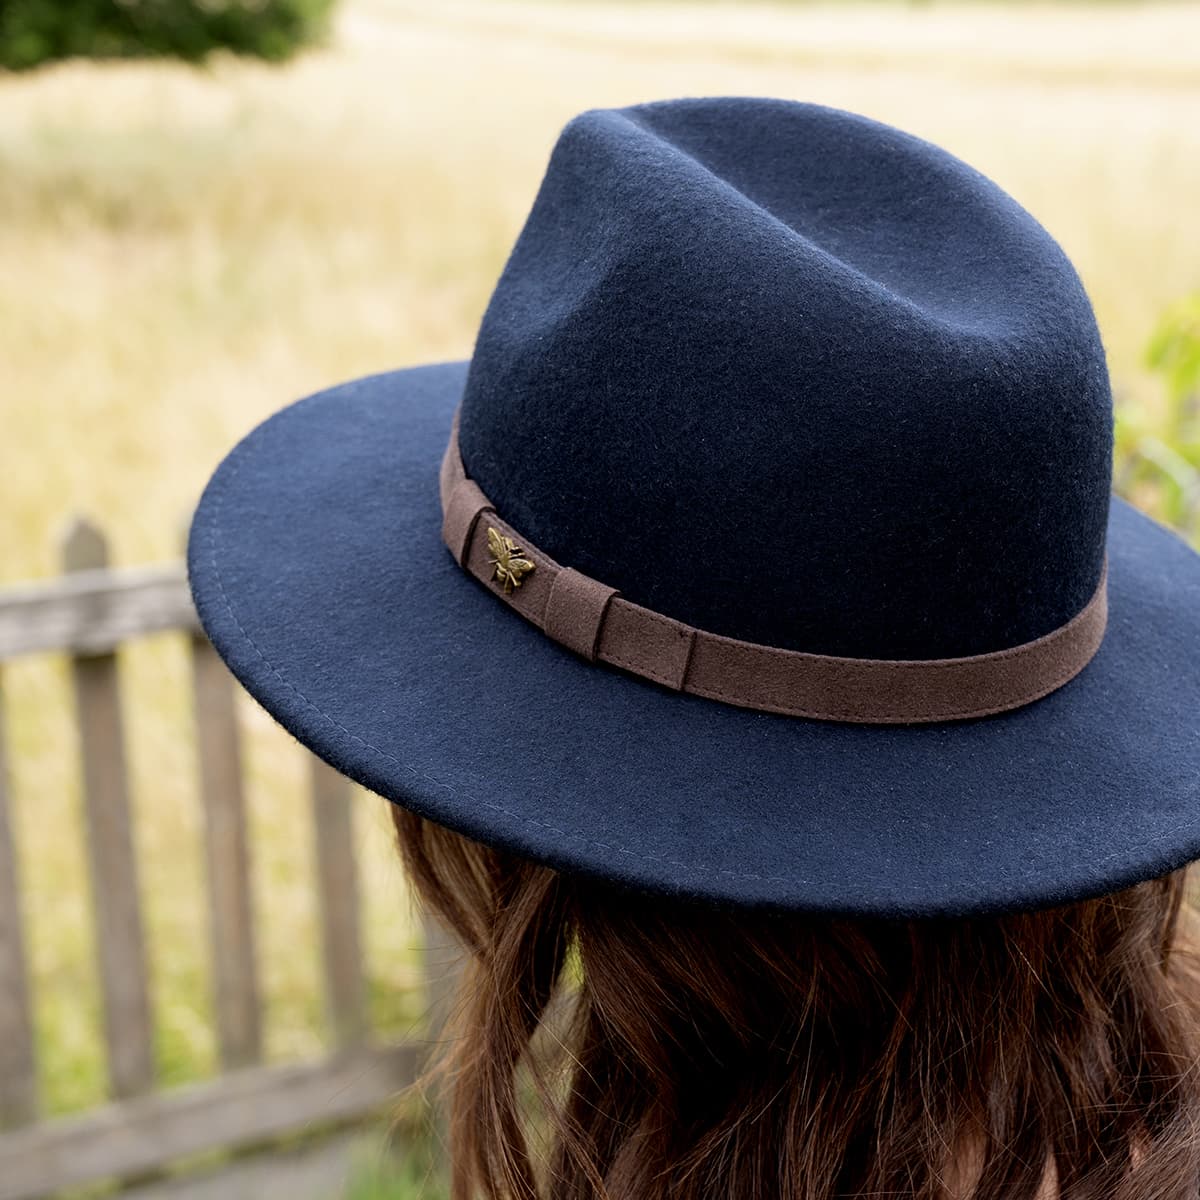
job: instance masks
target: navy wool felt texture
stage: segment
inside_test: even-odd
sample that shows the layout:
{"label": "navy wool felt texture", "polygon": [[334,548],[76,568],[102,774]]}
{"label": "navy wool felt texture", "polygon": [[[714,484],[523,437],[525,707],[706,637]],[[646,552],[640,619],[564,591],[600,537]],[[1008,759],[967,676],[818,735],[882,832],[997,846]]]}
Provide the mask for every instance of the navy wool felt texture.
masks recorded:
{"label": "navy wool felt texture", "polygon": [[881,658],[953,658],[1022,644],[1063,624],[1091,598],[1101,573],[1111,464],[1112,406],[1104,358],[1089,301],[1058,245],[1012,198],[964,164],[925,142],[846,113],[782,102],[726,99],[585,114],[565,128],[544,183],[483,320],[464,396],[459,440],[466,468],[505,519],[549,556],[619,589],[627,599],[717,634],[814,653]]}
{"label": "navy wool felt texture", "polygon": [[[240,681],[285,727],[339,770],[387,798],[484,842],[619,885],[708,902],[866,915],[927,916],[1025,910],[1113,890],[1200,858],[1200,556],[1110,493],[1111,397],[1094,317],[1076,274],[1046,231],[992,183],[938,148],[861,117],[803,104],[739,99],[681,101],[582,115],[564,130],[525,228],[495,290],[471,362],[407,369],[346,384],[283,409],[234,448],[204,492],[189,539],[189,574],[203,626]],[[809,652],[877,658],[942,658],[1005,649],[1059,628],[1089,601],[1108,555],[1109,626],[1097,655],[1075,678],[1036,703],[987,719],[910,726],[855,725],[766,714],[680,693],[572,655],[459,568],[442,542],[437,469],[458,409],[463,463],[506,521],[553,558],[621,590],[627,599],[719,634]]]}

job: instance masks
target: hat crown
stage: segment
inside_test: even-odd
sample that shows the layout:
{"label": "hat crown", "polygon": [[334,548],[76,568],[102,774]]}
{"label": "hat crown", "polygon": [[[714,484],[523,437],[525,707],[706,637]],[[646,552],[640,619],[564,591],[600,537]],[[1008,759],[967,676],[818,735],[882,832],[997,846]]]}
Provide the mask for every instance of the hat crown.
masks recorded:
{"label": "hat crown", "polygon": [[460,441],[465,467],[509,523],[544,553],[621,591],[627,599],[717,634],[815,653],[886,658],[949,658],[1019,645],[1064,624],[1088,602],[1102,570],[1111,473],[1112,411],[1104,355],[1089,302],[1072,267],[1048,233],[1000,189],[950,154],[895,129],[836,110],[780,101],[727,99],[673,102],[582,114],[567,126],[554,149],[541,189],[484,316],[462,403]]}

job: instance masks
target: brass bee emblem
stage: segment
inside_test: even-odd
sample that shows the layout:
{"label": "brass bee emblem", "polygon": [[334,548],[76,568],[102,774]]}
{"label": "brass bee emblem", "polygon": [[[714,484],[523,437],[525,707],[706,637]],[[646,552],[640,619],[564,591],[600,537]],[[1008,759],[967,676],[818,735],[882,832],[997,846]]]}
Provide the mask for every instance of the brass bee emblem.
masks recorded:
{"label": "brass bee emblem", "polygon": [[523,577],[535,569],[536,563],[524,557],[522,549],[516,545],[512,539],[499,533],[495,528],[489,526],[487,533],[490,556],[488,561],[495,567],[492,579],[502,584],[505,594],[511,593],[513,587],[520,587]]}

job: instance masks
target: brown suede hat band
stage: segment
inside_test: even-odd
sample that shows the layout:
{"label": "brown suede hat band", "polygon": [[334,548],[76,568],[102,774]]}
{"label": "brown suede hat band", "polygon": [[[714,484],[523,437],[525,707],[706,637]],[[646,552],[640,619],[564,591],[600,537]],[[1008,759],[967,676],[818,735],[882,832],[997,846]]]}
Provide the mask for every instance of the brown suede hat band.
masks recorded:
{"label": "brown suede hat band", "polygon": [[750,643],[700,630],[625,600],[612,588],[548,558],[502,520],[478,486],[466,476],[458,446],[456,419],[441,467],[442,537],[458,563],[549,636],[589,661],[608,663],[668,687],[742,707],[820,720],[881,724],[922,723],[981,717],[1021,707],[1059,688],[1083,669],[1101,644],[1107,621],[1106,571],[1089,603],[1067,623],[1032,642],[995,652],[961,658],[907,661],[833,657]]}

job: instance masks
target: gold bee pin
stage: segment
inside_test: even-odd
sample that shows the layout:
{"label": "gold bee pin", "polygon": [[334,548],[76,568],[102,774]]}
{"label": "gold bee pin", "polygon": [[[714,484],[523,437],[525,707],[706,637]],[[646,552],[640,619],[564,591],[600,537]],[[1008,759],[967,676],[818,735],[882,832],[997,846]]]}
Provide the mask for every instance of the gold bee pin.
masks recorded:
{"label": "gold bee pin", "polygon": [[522,549],[516,545],[512,539],[499,533],[495,528],[489,526],[487,533],[490,556],[488,561],[494,566],[493,580],[501,583],[506,594],[510,593],[514,587],[520,587],[523,577],[535,569],[536,563],[524,557]]}

